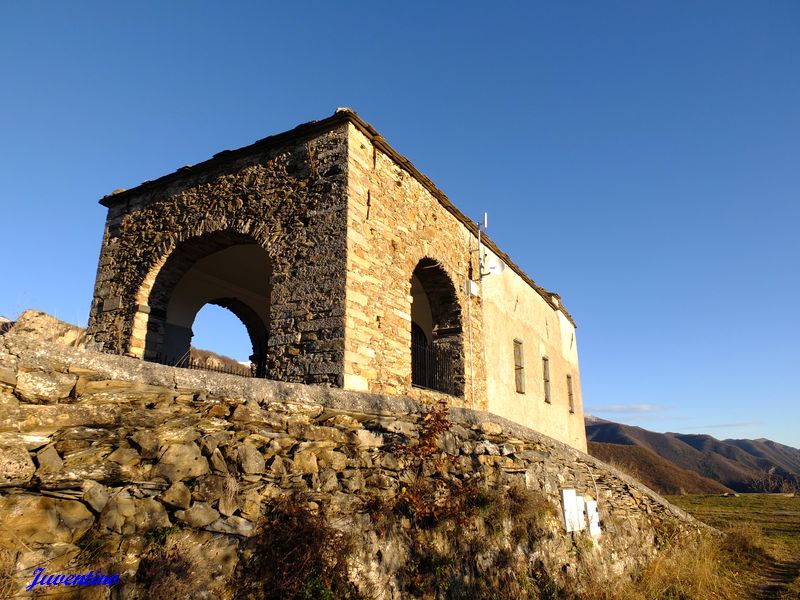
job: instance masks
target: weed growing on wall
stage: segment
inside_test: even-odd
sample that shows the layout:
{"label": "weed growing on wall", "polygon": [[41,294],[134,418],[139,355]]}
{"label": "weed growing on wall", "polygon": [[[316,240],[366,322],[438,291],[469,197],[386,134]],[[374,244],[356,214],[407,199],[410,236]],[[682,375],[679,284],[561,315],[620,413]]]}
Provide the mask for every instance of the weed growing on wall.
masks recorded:
{"label": "weed growing on wall", "polygon": [[[414,532],[409,547],[409,558],[401,574],[404,590],[410,597],[438,597],[450,599],[475,598],[492,598],[500,600],[516,600],[560,597],[560,588],[548,575],[540,563],[531,564],[530,557],[538,541],[546,533],[538,527],[542,516],[538,514],[517,531],[533,531],[531,538],[513,533],[507,523],[516,519],[513,511],[522,497],[521,491],[516,494],[517,500],[509,502],[506,493],[483,491],[477,504],[467,505],[464,524],[458,524],[455,519],[444,519],[428,530]],[[492,522],[505,524],[492,526]]]}
{"label": "weed growing on wall", "polygon": [[514,484],[501,490],[489,489],[479,481],[464,482],[449,475],[449,468],[456,458],[443,451],[441,438],[451,427],[447,405],[443,402],[431,407],[421,420],[416,444],[398,443],[394,450],[405,465],[405,478],[408,482],[392,505],[376,500],[366,505],[364,509],[385,525],[387,515],[394,514],[410,522],[406,543],[408,556],[399,578],[407,595],[418,597],[522,599],[541,597],[540,583],[549,590],[551,580],[535,576],[523,556],[544,533],[544,521],[555,509],[542,494]]}
{"label": "weed growing on wall", "polygon": [[15,590],[15,583],[16,553],[0,545],[0,598],[10,597]]}
{"label": "weed growing on wall", "polygon": [[181,529],[176,525],[165,527],[159,527],[148,531],[145,535],[145,539],[148,545],[161,547],[165,546],[170,535],[179,531]]}
{"label": "weed growing on wall", "polygon": [[[168,538],[171,532],[163,531],[156,534],[140,563],[136,575],[136,582],[142,585],[148,600],[166,600],[174,598],[189,597],[195,591],[194,584],[196,580],[195,565],[188,557],[187,548],[177,540],[173,541]],[[161,537],[163,532],[163,542]]]}
{"label": "weed growing on wall", "polygon": [[348,578],[347,560],[353,550],[351,541],[343,532],[328,525],[324,518],[308,509],[304,501],[297,499],[284,499],[275,502],[260,522],[255,536],[249,541],[236,574],[237,590],[236,598],[251,600],[358,599],[360,595]]}
{"label": "weed growing on wall", "polygon": [[395,446],[395,453],[406,465],[408,484],[402,488],[394,510],[408,516],[419,526],[426,527],[442,519],[457,518],[463,514],[463,504],[477,492],[475,487],[462,484],[459,480],[447,476],[448,467],[456,457],[443,453],[439,446],[439,438],[453,426],[448,417],[448,407],[444,401],[431,406],[420,421],[417,444],[400,443]]}
{"label": "weed growing on wall", "polygon": [[103,563],[109,558],[109,554],[105,548],[105,541],[95,525],[85,532],[77,542],[79,551],[74,560],[76,566],[81,567],[91,567]]}

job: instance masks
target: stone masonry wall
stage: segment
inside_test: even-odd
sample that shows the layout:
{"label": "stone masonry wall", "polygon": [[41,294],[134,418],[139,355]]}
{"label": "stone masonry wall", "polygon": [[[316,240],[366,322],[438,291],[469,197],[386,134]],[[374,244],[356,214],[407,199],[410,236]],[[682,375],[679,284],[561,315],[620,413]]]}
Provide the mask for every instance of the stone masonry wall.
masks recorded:
{"label": "stone masonry wall", "polygon": [[[576,403],[581,404],[577,355],[561,362],[558,340],[549,338],[548,322],[575,326],[555,296],[539,287],[486,239],[484,251],[493,247],[509,269],[504,279],[516,281],[515,302],[505,288],[492,297],[493,279],[487,285],[479,275],[476,229],[432,184],[352,112],[344,109],[321,121],[310,123],[238,150],[220,153],[210,160],[102,199],[108,213],[87,334],[92,348],[156,361],[177,360],[188,349],[194,312],[207,301],[229,308],[246,326],[254,344],[252,360],[260,374],[272,380],[335,385],[349,390],[408,396],[425,402],[442,395],[420,386],[449,392],[457,405],[495,412],[536,428],[580,448],[585,448],[578,410],[573,413],[543,409],[532,395],[520,396],[514,384],[513,338],[525,338],[526,347],[553,358],[553,380],[560,398],[566,396],[565,373],[573,377]],[[430,303],[429,346],[412,383],[412,273]],[[232,263],[228,272],[218,252],[250,243],[264,249],[239,260],[259,265],[253,290],[227,273],[244,273]],[[527,368],[532,390],[540,387],[533,362]],[[200,264],[217,256],[215,272],[204,272]],[[436,384],[419,380],[449,368]],[[521,297],[521,307],[536,306],[537,319],[516,308]]]}
{"label": "stone masonry wall", "polygon": [[[346,124],[329,131],[295,135],[282,144],[251,148],[244,152],[221,154],[204,164],[183,169],[176,174],[103,199],[109,207],[88,329],[89,338],[103,351],[140,357],[157,353],[163,333],[170,288],[197,257],[234,243],[256,242],[268,253],[272,269],[267,367],[270,379],[342,385],[345,265]],[[168,282],[166,292],[154,297],[151,293],[158,277]],[[161,274],[166,263],[175,274]],[[181,256],[187,241],[195,244]]]}
{"label": "stone masonry wall", "polygon": [[481,301],[479,297],[470,299],[465,292],[466,279],[477,267],[476,243],[472,234],[416,179],[380,149],[359,129],[351,124],[349,128],[348,182],[347,285],[347,318],[345,338],[345,386],[350,389],[420,397],[428,394],[411,387],[411,277],[417,264],[424,258],[434,259],[447,273],[453,284],[461,310],[465,392],[459,403],[476,408],[487,408],[486,394]]}
{"label": "stone masonry wall", "polygon": [[[424,597],[410,586],[408,568],[423,537],[466,578],[497,578],[517,565],[527,569],[535,562],[554,580],[572,579],[593,586],[610,574],[630,572],[657,551],[656,541],[664,527],[697,529],[696,522],[640,484],[587,455],[517,424],[481,411],[451,408],[451,428],[438,439],[439,468],[424,472],[425,478],[494,490],[500,499],[515,486],[543,498],[542,529],[534,534],[514,527],[521,515],[505,515],[500,531],[517,531],[517,537],[490,531],[487,519],[476,512],[447,534],[417,530],[413,521],[393,513],[375,514],[376,499],[384,510],[403,495],[412,477],[398,448],[417,442],[427,408],[410,399],[179,369],[73,347],[81,341],[72,330],[55,323],[59,335],[44,335],[53,319],[30,311],[0,341],[0,550],[12,559],[8,581],[22,597],[37,565],[45,565],[48,573],[86,572],[90,567],[121,574],[113,598],[151,598],[140,568],[143,558],[163,536],[175,539],[186,574],[178,578],[193,589],[192,597],[235,598],[242,559],[261,516],[278,498],[292,496],[357,541],[355,552],[347,566],[349,578],[366,594],[374,598]],[[558,512],[559,490],[567,487],[598,500],[603,532],[599,538],[567,533]],[[448,545],[470,536],[481,544],[470,559],[448,549]],[[109,597],[108,588],[64,588],[64,598]],[[72,345],[53,343],[65,332]]]}

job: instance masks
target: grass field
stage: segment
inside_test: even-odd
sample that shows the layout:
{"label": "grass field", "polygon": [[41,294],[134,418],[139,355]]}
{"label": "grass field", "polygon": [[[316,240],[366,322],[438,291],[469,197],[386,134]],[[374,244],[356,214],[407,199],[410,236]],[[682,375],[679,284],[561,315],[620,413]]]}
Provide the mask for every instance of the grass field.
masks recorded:
{"label": "grass field", "polygon": [[750,568],[739,573],[751,585],[753,598],[787,598],[800,599],[800,497],[771,494],[742,494],[735,497],[725,497],[717,495],[696,495],[668,496],[668,500],[704,522],[730,533],[733,538],[745,537],[751,556],[743,557]]}

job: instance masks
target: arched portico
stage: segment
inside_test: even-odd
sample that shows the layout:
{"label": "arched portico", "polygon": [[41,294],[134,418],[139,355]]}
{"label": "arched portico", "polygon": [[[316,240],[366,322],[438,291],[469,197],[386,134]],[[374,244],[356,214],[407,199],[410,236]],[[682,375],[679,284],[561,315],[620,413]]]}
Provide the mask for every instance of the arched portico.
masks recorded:
{"label": "arched portico", "polygon": [[422,258],[411,275],[411,351],[412,385],[432,389],[456,396],[462,396],[464,392],[464,352],[462,314],[455,287],[450,277],[438,262],[430,258]]}
{"label": "arched portico", "polygon": [[164,360],[179,364],[189,353],[193,333],[191,328],[198,311],[207,304],[214,304],[230,310],[246,327],[252,346],[251,360],[260,376],[266,376],[266,357],[270,317],[271,277],[271,263],[265,250],[250,236],[236,232],[224,231],[197,236],[178,244],[150,277],[152,284],[144,283],[141,295],[145,303],[140,303],[140,321],[145,321],[144,346],[140,354],[147,360]]}

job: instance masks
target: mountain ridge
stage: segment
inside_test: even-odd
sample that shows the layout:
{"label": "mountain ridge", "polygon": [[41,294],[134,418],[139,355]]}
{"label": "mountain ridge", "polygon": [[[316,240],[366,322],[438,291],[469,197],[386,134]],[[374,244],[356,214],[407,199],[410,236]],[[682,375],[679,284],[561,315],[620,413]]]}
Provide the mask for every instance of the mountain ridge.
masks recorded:
{"label": "mountain ridge", "polygon": [[[660,487],[674,489],[680,479],[688,480],[686,473],[672,472],[648,455],[624,447],[633,447],[646,450],[682,470],[687,470],[738,492],[771,491],[800,489],[800,450],[766,439],[732,439],[720,440],[708,434],[658,433],[636,426],[621,424],[591,416],[586,421],[586,431],[591,453],[601,459],[613,457],[615,462],[628,465],[629,469],[637,470],[652,478],[654,468],[664,479]],[[692,480],[690,487],[712,487],[705,482]],[[596,444],[620,446],[615,448],[591,447]],[[660,486],[656,478],[653,483],[656,489]]]}

